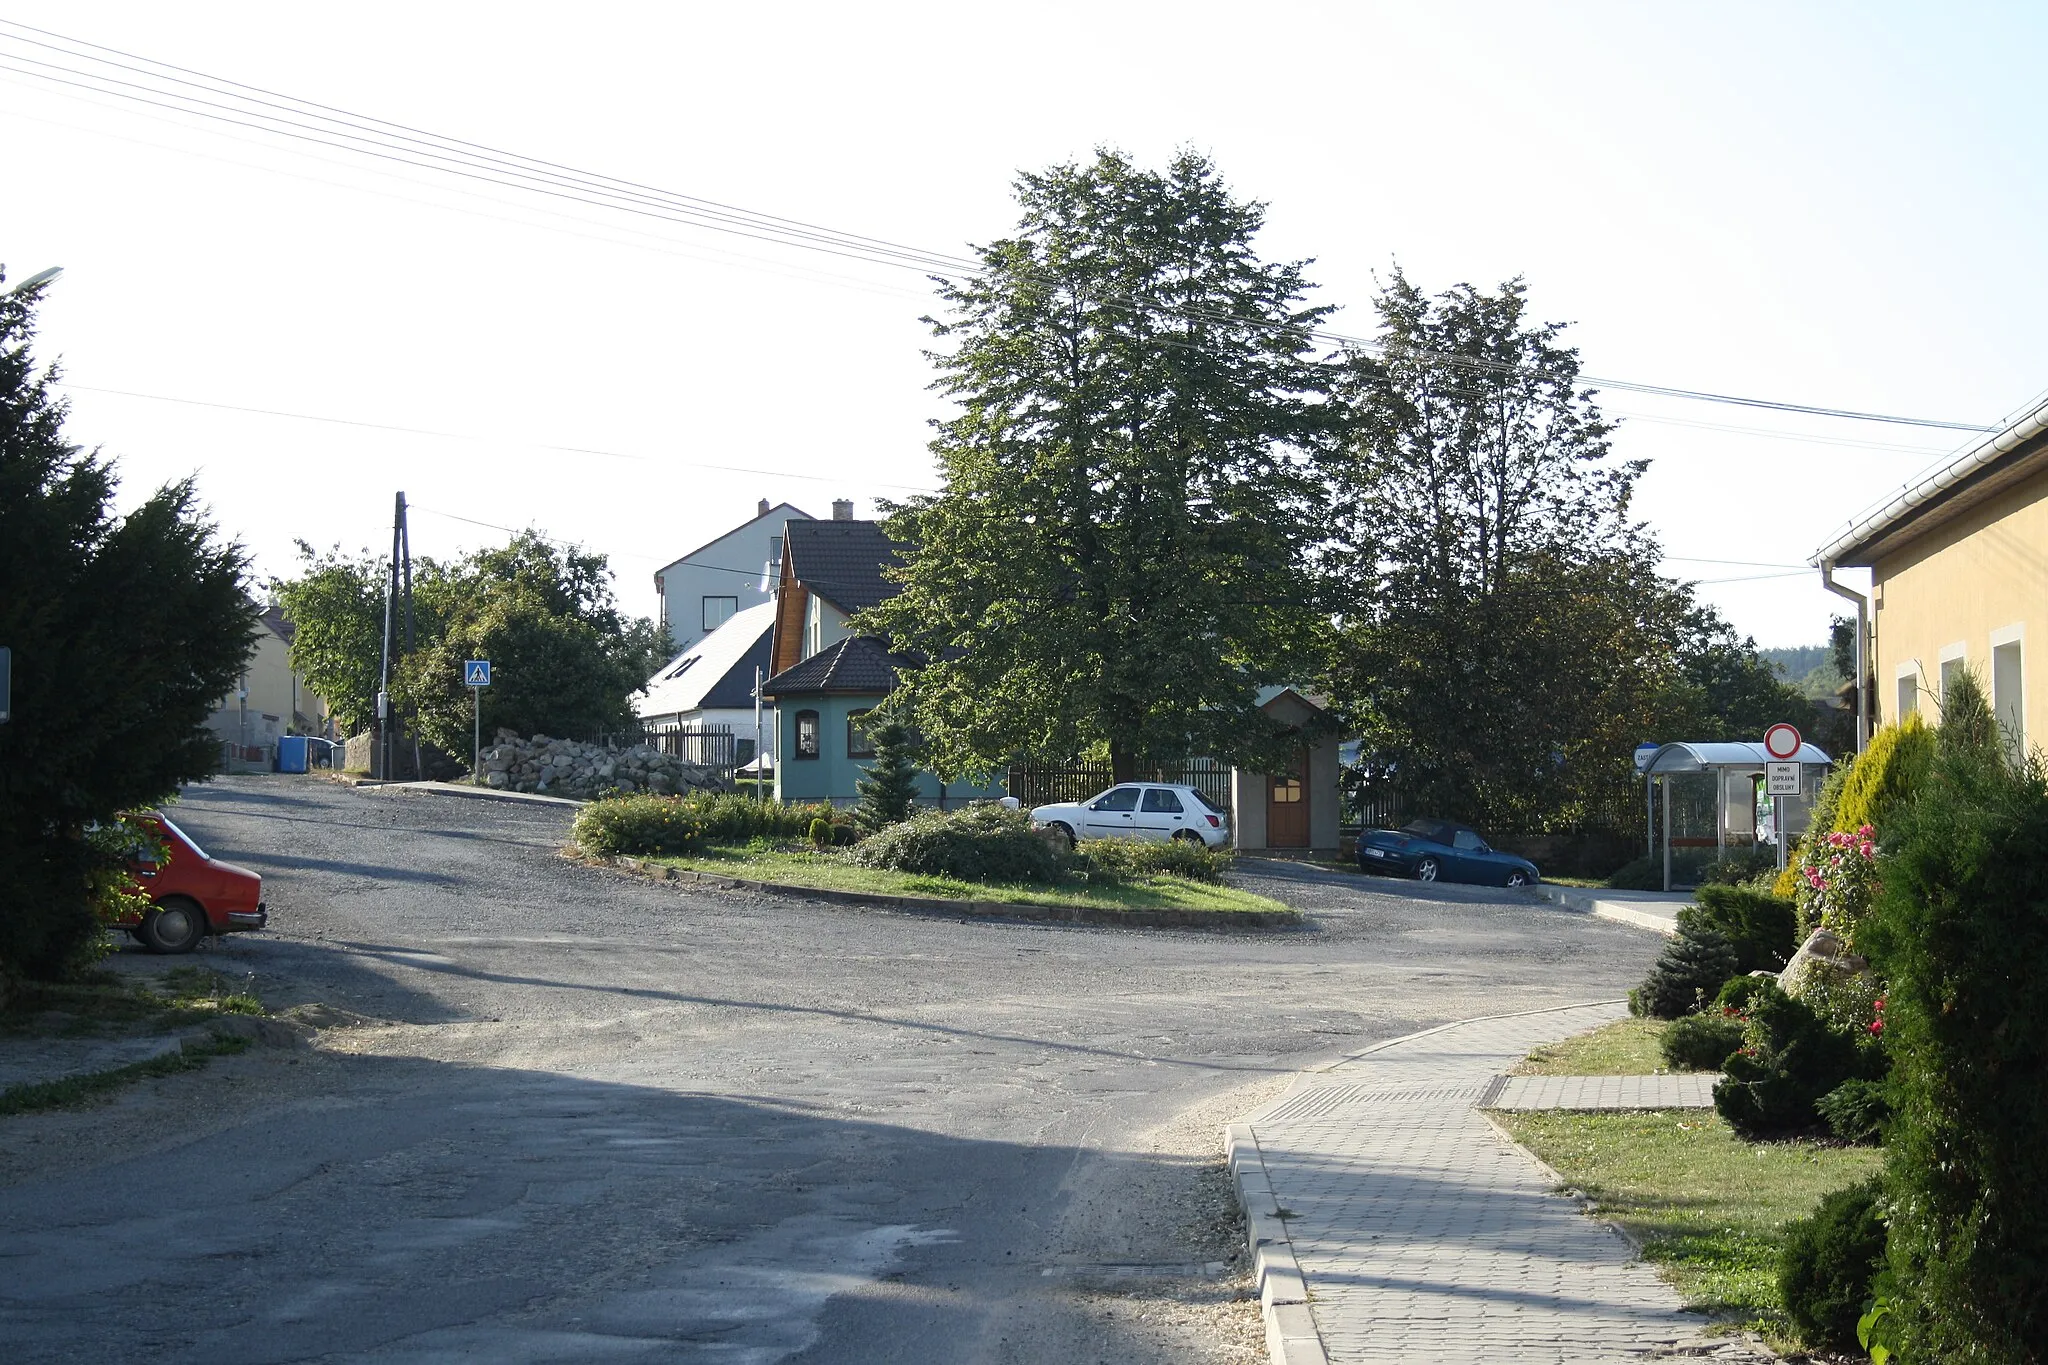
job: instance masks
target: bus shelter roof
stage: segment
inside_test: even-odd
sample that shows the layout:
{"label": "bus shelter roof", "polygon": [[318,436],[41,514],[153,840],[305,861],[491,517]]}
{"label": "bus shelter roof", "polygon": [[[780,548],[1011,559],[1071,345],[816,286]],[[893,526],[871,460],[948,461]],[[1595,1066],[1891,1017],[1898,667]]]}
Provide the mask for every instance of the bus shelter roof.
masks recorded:
{"label": "bus shelter roof", "polygon": [[1827,753],[1810,743],[1802,742],[1801,749],[1789,760],[1775,760],[1761,742],[1677,742],[1661,745],[1644,769],[1646,775],[1702,772],[1711,769],[1751,769],[1761,772],[1768,763],[1776,761],[1797,762],[1804,765],[1827,766],[1833,761]]}

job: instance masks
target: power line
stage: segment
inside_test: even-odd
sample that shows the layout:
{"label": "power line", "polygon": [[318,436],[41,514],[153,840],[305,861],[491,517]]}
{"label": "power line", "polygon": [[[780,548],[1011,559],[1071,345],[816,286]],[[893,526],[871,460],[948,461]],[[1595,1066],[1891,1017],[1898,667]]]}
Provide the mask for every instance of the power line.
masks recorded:
{"label": "power line", "polygon": [[[57,44],[13,33],[0,36],[83,61],[238,101],[228,104],[10,52],[7,57],[40,70],[0,64],[2,71],[426,170],[764,242],[943,276],[981,274],[979,261],[660,189],[446,136],[215,76],[1,18],[0,25],[57,40]],[[1988,426],[1759,398],[1582,374],[1578,382],[1604,389],[1835,419],[1975,432],[1994,430]],[[1518,366],[1465,355],[1394,348],[1381,341],[1301,325],[1277,324],[1302,336],[1352,349],[1503,374],[1517,373]],[[1188,320],[1241,321],[1196,309],[1160,309]],[[1111,307],[1137,307],[1131,300],[1105,300]]]}

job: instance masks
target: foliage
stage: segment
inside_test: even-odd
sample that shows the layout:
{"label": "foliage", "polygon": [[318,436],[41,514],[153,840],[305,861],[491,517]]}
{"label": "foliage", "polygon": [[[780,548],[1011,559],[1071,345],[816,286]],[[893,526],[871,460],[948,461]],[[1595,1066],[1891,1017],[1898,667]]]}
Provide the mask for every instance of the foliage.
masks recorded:
{"label": "foliage", "polygon": [[[1834,922],[1825,924],[1853,945],[1855,929],[1868,910],[1875,889],[1874,846],[1883,836],[1884,825],[1924,778],[1933,753],[1934,735],[1914,713],[1899,723],[1878,730],[1862,754],[1833,768],[1817,799],[1810,830],[1798,851],[1796,888],[1802,934],[1822,926],[1830,912]],[[1833,836],[1854,835],[1853,843]],[[1851,849],[1863,860],[1855,866]]]}
{"label": "foliage", "polygon": [[1891,1207],[1890,1272],[1897,1288],[1893,1323],[1902,1358],[1918,1361],[2033,1361],[2048,1335],[2048,1091],[2048,1011],[2040,1003],[2048,969],[2048,784],[2036,760],[2013,764],[2003,756],[2001,737],[1976,679],[1964,676],[1948,686],[1930,769],[1917,791],[1880,826],[1890,853],[1883,861],[1884,887],[1858,938],[1887,984],[1882,1036],[1893,1065],[1889,1091],[1896,1110],[1885,1135]]}
{"label": "foliage", "polygon": [[1871,1297],[1872,1284],[1883,1261],[1886,1239],[1880,1179],[1875,1177],[1825,1196],[1810,1217],[1792,1223],[1787,1229],[1779,1270],[1779,1289],[1787,1313],[1805,1345],[1843,1352],[1857,1347],[1857,1323]]}
{"label": "foliage", "polygon": [[1631,1009],[1637,1014],[1662,1019],[1676,1019],[1699,1008],[1702,1003],[1713,996],[1730,977],[1737,975],[1737,953],[1724,936],[1710,928],[1701,928],[1691,934],[1684,933],[1670,940],[1642,984],[1630,996]]}
{"label": "foliage", "polygon": [[1060,860],[1046,840],[1032,830],[1028,815],[990,803],[974,805],[951,811],[926,811],[875,833],[855,847],[848,856],[861,866],[952,878],[970,882],[1012,882],[1050,884],[1061,881],[1064,875]]}
{"label": "foliage", "polygon": [[1782,969],[1797,949],[1794,903],[1742,886],[1711,884],[1696,888],[1693,905],[1681,908],[1676,918],[1680,934],[1695,934],[1701,929],[1711,929],[1722,936],[1736,954],[1736,973]]}
{"label": "foliage", "polygon": [[1076,847],[1074,863],[1090,880],[1119,881],[1160,874],[1211,884],[1220,884],[1233,859],[1228,849],[1212,850],[1196,840],[1176,839],[1158,842],[1121,839],[1086,840]]}
{"label": "foliage", "polygon": [[203,515],[190,480],[150,492],[127,514],[117,514],[115,464],[69,443],[62,430],[67,408],[54,394],[55,368],[38,371],[30,350],[40,286],[13,293],[0,286],[0,642],[12,649],[12,719],[0,728],[0,974],[58,977],[91,960],[103,946],[102,915],[110,912],[108,887],[118,856],[86,832],[127,809],[152,805],[216,771],[219,747],[205,719],[235,687],[255,640],[257,611],[245,593],[246,558],[239,545],[222,542]]}
{"label": "foliage", "polygon": [[1728,854],[1709,863],[1696,873],[1697,883],[1702,886],[1732,886],[1750,883],[1766,871],[1775,873],[1775,852],[1767,846],[1760,846],[1745,852]]}
{"label": "foliage", "polygon": [[1914,712],[1896,724],[1880,729],[1846,772],[1829,828],[1837,832],[1852,832],[1868,825],[1882,837],[1888,820],[1927,775],[1935,747],[1935,735]]}
{"label": "foliage", "polygon": [[855,785],[861,802],[856,817],[862,826],[871,831],[909,818],[914,804],[917,769],[911,757],[912,743],[910,732],[900,722],[889,720],[883,722],[873,735],[874,757]]}
{"label": "foliage", "polygon": [[827,803],[785,803],[765,802],[735,793],[698,792],[675,798],[697,822],[707,842],[723,845],[740,844],[756,839],[809,839],[812,823],[821,818],[839,829],[839,814]]}
{"label": "foliage", "polygon": [[1893,1109],[1883,1081],[1852,1077],[1816,1101],[1816,1109],[1836,1137],[1852,1143],[1874,1143],[1878,1141]]}
{"label": "foliage", "polygon": [[1743,1023],[1739,1017],[1717,1012],[1686,1015],[1673,1022],[1665,1031],[1660,1040],[1661,1054],[1666,1065],[1674,1071],[1718,1071],[1728,1056],[1737,1050],[1743,1043]]}
{"label": "foliage", "polygon": [[1746,1003],[1743,1045],[1724,1062],[1724,1079],[1714,1087],[1715,1109],[1736,1132],[1751,1138],[1809,1129],[1819,1121],[1815,1102],[1851,1077],[1876,1069],[1849,1033],[1832,1028],[1803,1002],[1770,985],[1755,992]]}
{"label": "foliage", "polygon": [[1264,207],[1232,197],[1210,162],[1187,152],[1156,173],[1105,150],[1092,162],[1018,177],[1019,230],[979,250],[981,271],[940,285],[950,315],[933,329],[952,349],[934,355],[938,388],[960,406],[932,443],[945,488],[889,507],[888,532],[907,546],[899,596],[862,616],[859,626],[930,659],[887,703],[924,738],[927,762],[942,775],[988,772],[1022,753],[1062,759],[1103,744],[1121,781],[1147,756],[1274,760],[1293,744],[1256,705],[1260,686],[1299,680],[1324,629],[1303,577],[1304,547],[1320,538],[1316,486],[1304,455],[1331,425],[1311,332],[1328,310],[1301,306],[1309,285],[1299,264],[1267,264],[1253,250]]}
{"label": "foliage", "polygon": [[812,818],[808,830],[808,838],[813,845],[819,847],[830,847],[833,843],[833,825],[825,818]]}
{"label": "foliage", "polygon": [[302,567],[297,577],[271,583],[279,607],[294,628],[288,655],[293,668],[304,676],[308,689],[326,701],[342,734],[353,735],[369,729],[374,721],[383,643],[385,585],[389,562],[366,551],[355,557],[344,556],[337,545],[322,555],[304,540],[296,541]]}
{"label": "foliage", "polygon": [[681,799],[647,794],[633,794],[590,802],[579,811],[572,825],[572,837],[585,852],[604,857],[620,855],[649,856],[676,855],[691,852],[705,840],[702,825]]}
{"label": "foliage", "polygon": [[1743,975],[1730,978],[1721,988],[1712,1001],[1713,1008],[1724,1013],[1746,1014],[1751,1001],[1759,995],[1776,988],[1775,978],[1752,975]]}

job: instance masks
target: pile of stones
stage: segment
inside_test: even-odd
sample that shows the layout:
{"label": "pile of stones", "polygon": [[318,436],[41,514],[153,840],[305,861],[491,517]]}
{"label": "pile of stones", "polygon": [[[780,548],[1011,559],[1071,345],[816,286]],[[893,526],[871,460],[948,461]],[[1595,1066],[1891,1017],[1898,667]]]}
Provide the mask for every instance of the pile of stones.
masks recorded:
{"label": "pile of stones", "polygon": [[508,730],[500,730],[493,744],[481,752],[484,783],[492,788],[584,798],[619,792],[684,793],[695,790],[719,790],[724,784],[718,770],[682,761],[646,744],[620,749],[537,735],[525,739]]}

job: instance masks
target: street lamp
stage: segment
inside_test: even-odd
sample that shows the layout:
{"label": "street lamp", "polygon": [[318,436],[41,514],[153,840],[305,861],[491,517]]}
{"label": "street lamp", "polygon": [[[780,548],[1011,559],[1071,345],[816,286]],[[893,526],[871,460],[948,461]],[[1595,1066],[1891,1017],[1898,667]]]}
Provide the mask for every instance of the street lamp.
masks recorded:
{"label": "street lamp", "polygon": [[64,273],[64,268],[60,266],[53,266],[28,277],[9,290],[10,295],[17,295],[43,284],[54,281]]}

